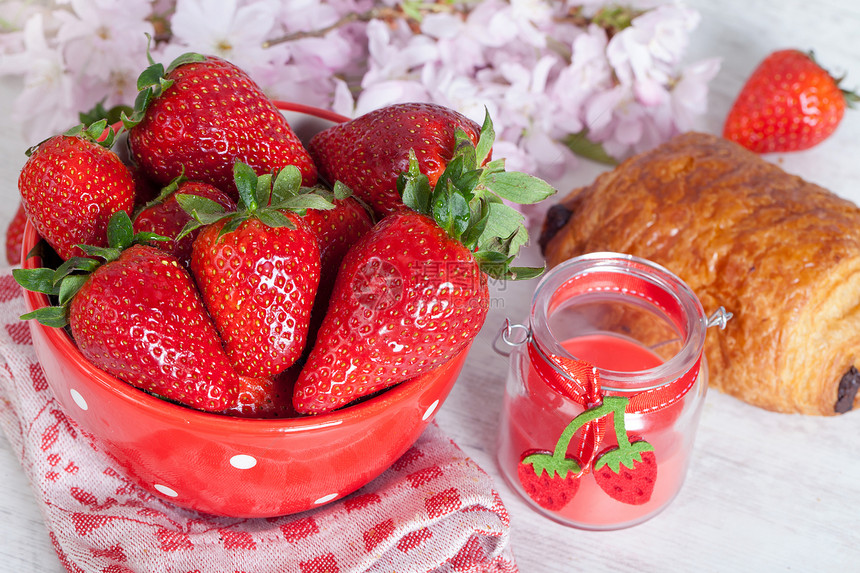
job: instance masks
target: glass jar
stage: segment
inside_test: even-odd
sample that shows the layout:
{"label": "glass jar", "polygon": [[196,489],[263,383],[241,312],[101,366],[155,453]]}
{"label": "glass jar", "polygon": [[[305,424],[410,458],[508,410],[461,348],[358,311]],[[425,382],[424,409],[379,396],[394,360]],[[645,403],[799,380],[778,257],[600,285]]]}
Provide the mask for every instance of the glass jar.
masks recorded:
{"label": "glass jar", "polygon": [[512,348],[498,443],[498,463],[505,479],[535,510],[563,524],[591,530],[612,530],[639,524],[663,510],[677,495],[685,478],[707,387],[703,350],[708,325],[724,323],[731,316],[722,309],[708,319],[697,297],[684,282],[662,266],[636,257],[614,253],[595,253],[568,260],[547,273],[535,289],[528,326],[506,324],[501,337]]}

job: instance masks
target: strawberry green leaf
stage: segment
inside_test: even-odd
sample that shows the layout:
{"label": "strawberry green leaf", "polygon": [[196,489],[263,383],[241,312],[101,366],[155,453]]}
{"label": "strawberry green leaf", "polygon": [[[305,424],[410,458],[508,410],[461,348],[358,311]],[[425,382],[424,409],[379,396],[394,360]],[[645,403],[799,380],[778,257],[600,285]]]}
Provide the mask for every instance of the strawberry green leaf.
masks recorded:
{"label": "strawberry green leaf", "polygon": [[618,161],[607,153],[601,144],[590,141],[587,136],[587,129],[575,134],[568,135],[563,142],[575,155],[600,163],[608,165],[617,165]]}
{"label": "strawberry green leaf", "polygon": [[476,147],[476,165],[482,165],[490,157],[495,137],[495,133],[491,117],[488,110],[485,109],[485,117],[482,125],[478,143]]}
{"label": "strawberry green leaf", "polygon": [[127,212],[123,211],[118,211],[110,217],[107,227],[107,233],[108,245],[113,248],[123,250],[132,244],[134,240],[134,233],[133,224]]}
{"label": "strawberry green leaf", "polygon": [[536,177],[520,172],[495,172],[484,175],[481,181],[487,188],[502,198],[518,204],[534,204],[551,196],[557,192],[551,185]]}
{"label": "strawberry green leaf", "polygon": [[46,326],[58,328],[64,328],[68,323],[68,306],[57,307],[53,306],[51,307],[43,307],[26,314],[20,316],[20,320],[26,320],[35,319],[40,323]]}
{"label": "strawberry green leaf", "polygon": [[13,269],[12,273],[15,280],[18,284],[28,291],[41,293],[49,295],[57,295],[59,292],[59,287],[54,280],[54,269],[44,268],[36,268],[32,269]]}
{"label": "strawberry green leaf", "polygon": [[269,227],[276,228],[281,228],[283,227],[291,229],[295,229],[295,224],[286,216],[280,211],[273,209],[264,209],[266,210],[261,210],[256,213],[256,217],[262,222]]}
{"label": "strawberry green leaf", "polygon": [[334,209],[335,205],[324,196],[314,193],[307,193],[289,198],[280,204],[277,208],[283,208],[295,211],[305,211],[309,209],[322,210],[327,210]]}
{"label": "strawberry green leaf", "polygon": [[407,171],[402,173],[398,176],[397,184],[398,190],[405,205],[422,214],[431,215],[431,198],[433,191],[429,183],[429,179],[425,174],[421,173],[417,158],[413,150],[409,150],[409,167]]}
{"label": "strawberry green leaf", "polygon": [[289,197],[297,195],[301,189],[302,177],[300,170],[293,165],[288,165],[279,172],[274,180],[272,190],[272,204],[280,203]]}
{"label": "strawberry green leaf", "polygon": [[[489,216],[484,231],[479,238],[478,243],[479,248],[483,249],[493,244],[494,241],[498,242],[500,238],[507,238],[512,236],[524,227],[524,215],[515,209],[503,203],[490,202],[488,206],[489,210]],[[507,250],[504,254],[508,255]]]}
{"label": "strawberry green leaf", "polygon": [[60,306],[67,305],[89,278],[89,274],[79,274],[65,277],[60,284],[60,288],[58,294],[58,301]]}
{"label": "strawberry green leaf", "polygon": [[333,188],[333,194],[335,200],[342,200],[347,198],[353,195],[352,189],[346,185],[339,181],[335,181]]}
{"label": "strawberry green leaf", "polygon": [[459,239],[467,229],[471,218],[471,212],[467,201],[461,194],[454,190],[449,181],[448,185],[437,185],[432,198],[432,213],[435,220],[452,238]]}
{"label": "strawberry green leaf", "polygon": [[182,54],[173,60],[168,66],[167,73],[171,72],[179,66],[190,63],[197,63],[205,61],[205,56],[194,52],[188,52]]}
{"label": "strawberry green leaf", "polygon": [[53,282],[57,285],[67,276],[75,272],[91,273],[102,264],[93,259],[84,257],[73,257],[63,262],[54,272]]}
{"label": "strawberry green leaf", "polygon": [[213,223],[227,215],[225,208],[217,202],[208,198],[196,195],[181,193],[176,195],[176,200],[184,210],[196,220],[205,225]]}
{"label": "strawberry green leaf", "polygon": [[272,197],[272,175],[267,173],[257,177],[255,195],[255,200],[258,207],[264,207],[270,204]]}
{"label": "strawberry green leaf", "polygon": [[243,206],[247,209],[252,211],[256,209],[258,205],[256,200],[257,182],[257,176],[253,169],[247,164],[237,161],[234,165],[234,180]]}
{"label": "strawberry green leaf", "polygon": [[538,277],[545,271],[545,267],[509,267],[510,278],[514,280],[526,280]]}
{"label": "strawberry green leaf", "polygon": [[138,92],[147,88],[158,87],[160,88],[161,80],[165,74],[165,70],[163,65],[159,63],[154,63],[149,66],[138,76],[137,83]]}

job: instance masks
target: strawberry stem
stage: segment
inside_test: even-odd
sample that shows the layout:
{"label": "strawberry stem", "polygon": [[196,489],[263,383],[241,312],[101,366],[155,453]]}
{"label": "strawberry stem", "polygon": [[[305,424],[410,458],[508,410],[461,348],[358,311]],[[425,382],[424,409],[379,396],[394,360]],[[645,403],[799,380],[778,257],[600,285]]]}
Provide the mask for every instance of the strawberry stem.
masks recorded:
{"label": "strawberry stem", "polygon": [[397,189],[405,205],[431,218],[453,239],[459,241],[471,251],[483,272],[496,279],[526,279],[540,275],[544,268],[510,266],[520,249],[528,243],[528,235],[523,214],[508,204],[532,204],[544,200],[556,192],[552,186],[539,178],[523,173],[505,171],[504,159],[489,160],[495,136],[492,120],[487,112],[476,146],[462,129],[456,129],[454,153],[434,187],[430,186],[428,177],[421,172],[416,154],[410,148],[408,169],[397,177]]}

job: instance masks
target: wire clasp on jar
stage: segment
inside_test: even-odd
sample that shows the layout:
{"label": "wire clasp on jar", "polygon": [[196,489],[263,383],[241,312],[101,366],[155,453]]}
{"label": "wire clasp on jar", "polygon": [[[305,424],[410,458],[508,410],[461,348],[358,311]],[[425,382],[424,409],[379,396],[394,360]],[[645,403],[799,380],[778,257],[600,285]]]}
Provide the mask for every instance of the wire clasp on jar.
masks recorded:
{"label": "wire clasp on jar", "polygon": [[[528,326],[520,324],[512,324],[510,319],[506,318],[502,327],[493,342],[493,349],[499,354],[506,357],[510,356],[512,349],[527,343],[531,341],[532,335],[531,331]],[[502,341],[508,348],[499,346]]]}

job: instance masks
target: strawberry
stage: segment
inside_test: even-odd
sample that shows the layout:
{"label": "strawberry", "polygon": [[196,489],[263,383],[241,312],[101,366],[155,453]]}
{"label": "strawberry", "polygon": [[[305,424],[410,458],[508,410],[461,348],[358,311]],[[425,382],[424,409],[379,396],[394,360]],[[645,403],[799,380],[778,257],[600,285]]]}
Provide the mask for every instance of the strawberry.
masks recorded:
{"label": "strawberry", "polygon": [[124,124],[129,130],[129,145],[134,160],[149,177],[163,186],[180,175],[209,183],[235,196],[237,191],[233,184],[232,169],[237,160],[249,165],[259,174],[278,172],[288,164],[300,168],[305,186],[316,183],[317,171],[308,153],[279,110],[246,73],[232,64],[216,57],[186,54],[176,59],[166,70],[161,64],[152,63],[137,80],[140,90],[132,117],[124,117]]}
{"label": "strawberry", "polygon": [[559,511],[569,503],[576,494],[580,486],[580,465],[576,460],[565,458],[556,463],[551,451],[530,450],[524,453],[517,469],[519,481],[527,495],[540,506],[551,511]]}
{"label": "strawberry", "polygon": [[729,112],[724,127],[723,136],[757,153],[798,151],[818,144],[833,133],[843,117],[846,105],[859,101],[856,94],[841,90],[838,80],[817,64],[811,54],[789,49],[774,52],[762,61],[746,82]]}
{"label": "strawberry", "polygon": [[492,143],[492,125],[488,118],[477,148],[462,131],[457,134],[457,153],[432,189],[414,153],[410,152],[408,171],[398,176],[398,188],[407,206],[384,217],[348,251],[340,268],[329,305],[314,345],[297,380],[293,403],[299,413],[321,413],[337,408],[354,400],[436,368],[466,347],[481,329],[488,309],[489,301],[486,273],[498,278],[527,278],[539,274],[542,269],[512,268],[510,263],[527,239],[522,214],[502,203],[501,197],[523,201],[541,200],[554,191],[541,180],[520,173],[505,173],[500,159],[481,168]]}
{"label": "strawberry", "polygon": [[373,226],[373,220],[368,210],[359,200],[351,196],[339,197],[335,196],[334,209],[324,210],[317,209],[308,211],[304,218],[305,222],[311,228],[318,238],[319,242],[321,262],[321,276],[320,283],[321,287],[326,285],[329,293],[336,277],[341,262],[349,248]]}
{"label": "strawberry", "polygon": [[[126,213],[119,211],[109,222],[109,248],[84,247],[88,255],[105,258],[103,265],[90,258],[72,258],[57,269],[16,269],[13,273],[17,281],[26,288],[59,297],[60,306],[42,308],[21,317],[25,319],[34,318],[50,326],[61,327],[68,323],[73,337],[83,356],[96,366],[138,388],[173,401],[205,411],[222,412],[235,407],[240,381],[222,349],[220,341],[190,275],[172,255],[148,245],[132,244],[132,224]],[[150,238],[145,234],[137,239]]]}
{"label": "strawberry", "polygon": [[293,388],[298,371],[296,367],[291,367],[275,377],[262,379],[240,376],[240,383],[236,406],[230,409],[227,413],[234,416],[250,418],[289,418],[297,415],[292,405],[292,396]]}
{"label": "strawberry", "polygon": [[175,239],[192,218],[183,208],[177,199],[178,194],[192,195],[213,201],[227,211],[234,211],[237,205],[228,195],[211,185],[206,183],[187,180],[181,176],[165,187],[156,199],[144,206],[134,219],[134,228],[136,232],[148,231],[170,239],[169,241],[153,241],[151,245],[171,253],[187,268],[190,263],[193,241],[196,236],[195,232],[188,233],[180,240]]}
{"label": "strawberry", "polygon": [[[273,182],[269,175],[257,177],[250,166],[238,162],[235,167],[236,185],[240,195],[240,211],[225,214],[222,210],[207,211],[213,202],[186,195],[177,197],[185,208],[194,214],[196,225],[206,224],[194,241],[190,268],[223,341],[226,352],[238,374],[263,379],[275,376],[293,364],[302,353],[306,340],[309,318],[319,280],[320,258],[317,238],[296,212],[312,208],[332,208],[331,202],[314,193],[301,193],[301,175],[295,166],[286,167]],[[190,232],[196,227],[192,225],[185,229]]]}
{"label": "strawberry", "polygon": [[455,153],[455,133],[458,128],[464,131],[473,145],[478,141],[481,126],[455,111],[438,105],[426,103],[401,103],[375,110],[350,121],[335,125],[317,134],[310,140],[308,148],[324,179],[330,182],[340,181],[350,188],[356,196],[368,203],[378,215],[384,215],[403,204],[398,194],[396,184],[398,175],[409,168],[409,149],[414,150],[421,171],[433,187]]}
{"label": "strawberry", "polygon": [[27,215],[39,233],[63,259],[84,255],[77,244],[106,246],[106,228],[109,218],[117,211],[131,212],[134,204],[135,187],[131,172],[109,148],[113,142],[113,130],[108,130],[109,136],[104,137],[107,122],[101,121],[87,128],[82,125],[45,141],[29,151],[29,157],[19,176],[18,185]]}
{"label": "strawberry", "polygon": [[653,492],[657,476],[657,468],[656,459],[652,445],[642,440],[637,440],[618,447],[609,448],[601,453],[596,460],[594,466],[594,478],[598,485],[611,497],[625,504],[640,505],[649,501]]}
{"label": "strawberry", "polygon": [[23,204],[19,204],[17,210],[7,228],[6,235],[6,260],[11,265],[16,265],[21,263],[23,237],[27,219]]}

